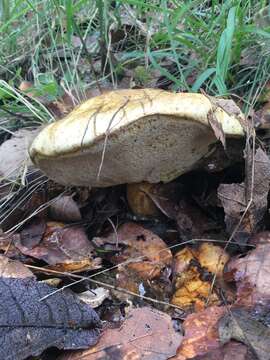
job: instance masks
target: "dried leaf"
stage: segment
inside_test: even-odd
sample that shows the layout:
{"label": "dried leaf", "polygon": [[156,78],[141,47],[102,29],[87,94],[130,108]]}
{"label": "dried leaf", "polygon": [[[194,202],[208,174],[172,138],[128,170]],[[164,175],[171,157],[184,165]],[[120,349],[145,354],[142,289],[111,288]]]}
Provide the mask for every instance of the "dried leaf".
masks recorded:
{"label": "dried leaf", "polygon": [[231,341],[219,348],[209,352],[206,354],[201,356],[197,356],[192,360],[232,360],[230,359],[237,360],[257,360],[257,356],[256,358],[249,350],[247,346],[241,343],[233,341]]}
{"label": "dried leaf", "polygon": [[256,355],[259,360],[269,360],[270,358],[269,352],[270,344],[270,328],[266,326],[262,323],[254,318],[251,312],[247,310],[243,309],[233,309],[223,317],[219,321],[218,329],[221,342],[224,343],[228,342],[230,339],[234,339],[240,341],[250,347]]}
{"label": "dried leaf", "polygon": [[106,244],[111,244],[119,246],[126,246],[121,253],[121,260],[119,257],[112,259],[116,262],[122,262],[128,259],[129,261],[126,267],[131,270],[135,271],[140,278],[145,279],[152,279],[159,276],[162,269],[170,264],[172,260],[172,256],[171,252],[166,245],[164,241],[152,232],[134,223],[126,223],[119,228],[116,233],[112,233],[106,237],[102,238],[94,238],[93,240],[97,246],[101,246],[106,249]]}
{"label": "dried leaf", "polygon": [[0,178],[3,180],[13,180],[24,174],[26,169],[31,166],[31,162],[28,153],[28,148],[33,139],[36,137],[38,130],[32,130],[20,129],[14,133],[11,139],[5,141],[0,147]]}
{"label": "dried leaf", "polygon": [[232,259],[228,264],[228,272],[232,272],[237,285],[237,303],[240,304],[249,306],[258,303],[267,305],[270,300],[270,275],[269,271],[270,267],[270,243],[256,245],[257,248],[249,252],[245,257]]}
{"label": "dried leaf", "polygon": [[220,344],[218,330],[218,326],[217,321],[223,316],[226,311],[225,307],[212,306],[203,311],[194,314],[188,315],[183,324],[185,335],[182,343],[180,347],[177,352],[175,360],[186,359],[190,359],[195,357],[195,356],[207,354],[209,352],[220,347]]}
{"label": "dried leaf", "polygon": [[[235,241],[245,244],[251,235],[256,231],[258,224],[262,219],[266,211],[267,205],[267,198],[269,189],[270,177],[270,161],[267,155],[262,149],[257,149],[254,159],[254,173],[252,197],[253,201],[242,223],[239,227],[234,237]],[[222,203],[225,213],[225,219],[227,231],[231,234],[237,226],[242,215],[246,209],[250,199],[246,197],[246,187],[244,183],[239,184],[221,184],[218,189],[218,196]],[[251,183],[252,173],[250,172],[247,176],[246,182]]]}
{"label": "dried leaf", "polygon": [[[15,244],[16,246],[23,254],[31,256],[35,258],[40,259],[51,265],[67,264],[66,265],[65,271],[71,270],[73,266],[77,270],[83,268],[87,265],[91,267],[91,262],[94,249],[87,237],[83,228],[79,226],[66,226],[63,223],[51,222],[46,223],[46,229],[44,234],[42,234],[42,240],[35,244],[31,240],[31,238],[36,236],[37,227],[36,223],[27,225],[24,229],[24,233],[27,233],[27,238],[23,237],[17,240]],[[30,239],[30,241],[26,241],[26,239]],[[32,236],[32,231],[34,235]]]}
{"label": "dried leaf", "polygon": [[171,318],[166,314],[148,307],[137,309],[133,309],[127,318],[119,329],[107,329],[103,334],[98,344],[94,347],[88,350],[81,352],[75,352],[61,356],[59,360],[78,360],[83,358],[85,360],[96,360],[109,359],[113,360],[128,359],[162,360],[166,360],[175,354],[177,348],[181,342],[182,336],[174,330]]}
{"label": "dried leaf", "polygon": [[212,129],[213,130],[216,137],[222,144],[224,148],[225,150],[226,148],[226,140],[224,131],[220,122],[219,123],[214,114],[215,113],[209,113],[208,116],[208,121]]}
{"label": "dried leaf", "polygon": [[0,359],[7,359],[7,354],[10,359],[22,360],[31,355],[37,356],[48,347],[56,347],[60,349],[83,349],[95,344],[98,338],[100,323],[98,316],[91,307],[81,302],[73,295],[69,292],[59,292],[41,302],[40,299],[53,291],[53,288],[43,283],[39,283],[31,278],[25,279],[0,278],[0,301],[1,305],[0,316],[0,334],[1,338]]}

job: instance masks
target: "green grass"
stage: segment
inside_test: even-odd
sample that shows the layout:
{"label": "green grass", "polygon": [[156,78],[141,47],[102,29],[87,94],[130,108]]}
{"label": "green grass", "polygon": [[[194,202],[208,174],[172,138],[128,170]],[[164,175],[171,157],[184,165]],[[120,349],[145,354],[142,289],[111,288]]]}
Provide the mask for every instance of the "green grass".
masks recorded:
{"label": "green grass", "polygon": [[[100,85],[118,87],[126,71],[133,71],[136,79],[136,69],[143,66],[147,75],[156,70],[162,80],[160,84],[174,91],[190,91],[197,92],[202,89],[211,95],[235,96],[241,99],[245,110],[256,105],[259,96],[269,77],[270,14],[264,9],[266,1],[242,1],[238,0],[216,1],[204,1],[156,0],[152,1],[134,0],[105,1],[97,0],[43,0],[0,0],[0,76],[2,80],[0,84],[1,118],[9,129],[15,129],[28,123],[51,121],[52,117],[44,107],[16,90],[23,79],[33,81],[35,93],[49,101],[58,100],[65,92],[73,95],[74,105],[84,100],[86,90]],[[243,62],[243,57],[252,57],[252,61]],[[21,116],[24,120],[18,126],[18,120]],[[143,86],[143,79],[139,79],[139,85]],[[1,130],[6,126],[1,123]]]}

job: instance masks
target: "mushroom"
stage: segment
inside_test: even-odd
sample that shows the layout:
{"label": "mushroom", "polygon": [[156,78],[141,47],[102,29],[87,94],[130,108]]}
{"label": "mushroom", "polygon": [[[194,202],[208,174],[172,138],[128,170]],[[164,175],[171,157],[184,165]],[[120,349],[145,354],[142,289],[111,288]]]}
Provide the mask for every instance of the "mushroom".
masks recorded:
{"label": "mushroom", "polygon": [[68,116],[45,127],[34,140],[29,150],[30,156],[33,162],[37,166],[50,178],[61,184],[68,185],[103,187],[127,183],[136,183],[144,181],[152,183],[167,182],[192,169],[201,158],[208,153],[210,145],[218,141],[209,123],[211,118],[217,120],[226,135],[232,137],[243,136],[244,132],[238,117],[230,114],[222,107],[215,105],[206,95],[189,93],[173,93],[158,89],[132,89],[112,91],[90,99],[83,103],[72,111]]}

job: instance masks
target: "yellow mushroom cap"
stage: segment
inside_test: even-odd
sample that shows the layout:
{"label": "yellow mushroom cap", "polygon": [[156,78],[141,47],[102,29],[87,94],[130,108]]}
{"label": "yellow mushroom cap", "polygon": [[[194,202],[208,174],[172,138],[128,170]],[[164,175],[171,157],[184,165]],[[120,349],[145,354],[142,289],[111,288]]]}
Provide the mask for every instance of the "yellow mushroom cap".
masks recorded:
{"label": "yellow mushroom cap", "polygon": [[161,181],[167,182],[192,169],[198,160],[208,152],[209,145],[217,141],[213,131],[209,125],[209,116],[214,116],[221,125],[225,134],[229,136],[243,136],[243,129],[237,117],[228,114],[220,107],[214,106],[208,98],[202,94],[182,93],[173,93],[157,89],[132,89],[112,91],[90,99],[73,110],[68,116],[45,127],[34,140],[29,150],[31,159],[47,176],[60,183],[67,185],[106,187],[118,184],[146,181],[153,183]]}

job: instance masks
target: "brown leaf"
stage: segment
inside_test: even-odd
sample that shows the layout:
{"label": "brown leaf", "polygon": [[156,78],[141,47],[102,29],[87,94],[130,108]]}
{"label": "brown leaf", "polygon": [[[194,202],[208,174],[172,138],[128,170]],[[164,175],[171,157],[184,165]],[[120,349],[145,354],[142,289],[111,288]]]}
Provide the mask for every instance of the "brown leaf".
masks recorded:
{"label": "brown leaf", "polygon": [[116,258],[111,259],[116,262],[121,262],[128,260],[127,268],[136,272],[138,276],[144,279],[152,279],[159,276],[162,269],[170,264],[172,260],[172,256],[171,252],[166,245],[164,241],[152,232],[134,223],[126,223],[119,228],[115,234],[114,232],[103,238],[94,238],[93,240],[97,246],[101,246],[106,249],[106,245],[111,244],[119,246],[126,246],[121,253],[121,259],[117,260]]}
{"label": "brown leaf", "polygon": [[24,265],[21,262],[17,261],[11,260],[7,257],[2,255],[0,255],[0,277],[11,278],[24,278],[35,277],[33,273]]}
{"label": "brown leaf", "polygon": [[33,139],[35,138],[39,130],[31,130],[21,129],[13,133],[11,139],[5,141],[0,147],[0,178],[3,180],[14,180],[25,173],[25,169],[26,169],[32,166],[28,153],[28,148]]}
{"label": "brown leaf", "polygon": [[[251,235],[255,232],[267,209],[267,198],[269,190],[270,176],[270,161],[267,155],[260,147],[256,152],[254,159],[254,184],[252,194],[252,203],[242,223],[239,227],[234,237],[234,240],[239,242],[245,244]],[[247,174],[246,183],[236,184],[221,184],[218,189],[218,196],[222,203],[225,213],[225,219],[227,231],[231,234],[237,225],[249,202],[250,198],[246,196],[247,192],[246,184],[251,183],[252,177],[251,171]]]}
{"label": "brown leaf", "polygon": [[166,360],[175,354],[177,348],[181,342],[182,336],[174,330],[171,318],[166,314],[154,309],[147,307],[142,308],[133,309],[119,329],[107,329],[103,334],[98,344],[90,349],[80,352],[75,352],[61,356],[58,360],[78,360],[83,358],[85,360],[97,360],[108,359],[112,360],[129,359],[162,360]]}
{"label": "brown leaf", "polygon": [[[35,258],[41,259],[51,265],[67,264],[66,265],[65,269],[69,269],[74,268],[74,270],[79,270],[82,266],[84,269],[86,265],[91,265],[93,247],[87,237],[83,228],[79,226],[66,227],[63,223],[49,222],[46,225],[46,229],[41,241],[35,244],[22,241],[24,237],[16,242],[16,246],[23,254],[31,256]],[[30,224],[22,231],[27,232],[29,238],[31,238],[31,232],[36,232],[37,224]]]}
{"label": "brown leaf", "polygon": [[217,121],[216,117],[215,117],[214,113],[209,113],[208,116],[208,121],[211,127],[214,132],[216,137],[222,144],[224,148],[225,150],[226,148],[226,141],[225,134],[222,127],[221,123]]}
{"label": "brown leaf", "polygon": [[54,200],[52,200],[52,204],[50,206],[50,212],[51,218],[58,221],[69,222],[73,222],[80,221],[82,218],[79,207],[78,206],[71,195],[62,195],[64,196],[58,197]]}
{"label": "brown leaf", "polygon": [[209,352],[220,347],[219,337],[218,330],[218,326],[217,321],[226,313],[226,308],[222,307],[212,306],[203,311],[194,314],[188,315],[183,324],[185,335],[182,343],[180,347],[177,352],[177,357],[176,355],[175,360],[190,359],[195,357],[195,356],[207,354]]}
{"label": "brown leaf", "polygon": [[252,349],[252,350],[259,360],[269,360],[270,356],[269,354],[270,342],[270,328],[266,326],[255,318],[251,311],[246,310],[241,308],[239,309],[233,309],[219,320],[218,329],[221,342],[224,343],[228,342],[231,338],[242,342]]}
{"label": "brown leaf", "polygon": [[201,356],[197,356],[192,360],[232,360],[230,359],[237,360],[257,360],[257,356],[256,358],[249,350],[247,346],[241,343],[233,341],[229,342],[223,346],[207,353],[207,354]]}
{"label": "brown leaf", "polygon": [[183,240],[189,240],[192,238],[198,238],[202,237],[205,232],[213,227],[213,221],[211,221],[199,207],[192,204],[188,201],[184,199],[181,199],[178,206],[176,213],[177,213],[175,218],[177,223],[178,230],[180,235]]}
{"label": "brown leaf", "polygon": [[249,252],[245,257],[232,259],[228,264],[228,272],[232,272],[237,285],[237,303],[248,306],[252,305],[256,303],[267,304],[270,300],[270,275],[269,271],[270,267],[270,243],[256,245],[257,248]]}

